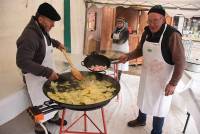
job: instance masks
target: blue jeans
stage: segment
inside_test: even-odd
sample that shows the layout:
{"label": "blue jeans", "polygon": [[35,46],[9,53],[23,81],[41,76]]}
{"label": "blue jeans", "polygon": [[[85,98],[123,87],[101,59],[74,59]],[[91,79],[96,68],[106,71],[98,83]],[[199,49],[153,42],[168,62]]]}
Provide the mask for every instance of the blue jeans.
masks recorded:
{"label": "blue jeans", "polygon": [[[153,119],[153,128],[151,132],[151,134],[162,134],[162,129],[164,122],[164,117],[158,117],[154,116]],[[137,118],[138,121],[142,122],[146,122],[147,115],[144,113],[142,113],[139,109],[139,114]]]}

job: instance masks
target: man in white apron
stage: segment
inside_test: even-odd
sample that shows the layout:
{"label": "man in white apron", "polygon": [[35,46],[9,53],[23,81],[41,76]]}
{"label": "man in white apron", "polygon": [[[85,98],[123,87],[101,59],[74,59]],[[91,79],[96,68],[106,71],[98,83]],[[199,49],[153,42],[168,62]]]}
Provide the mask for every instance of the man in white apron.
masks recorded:
{"label": "man in white apron", "polygon": [[[122,53],[127,53],[129,52],[129,48],[128,37],[129,39],[128,25],[124,18],[120,17],[118,19],[117,17],[116,27],[111,36],[111,37],[113,40],[112,46],[112,50],[117,51],[124,52]],[[124,63],[126,64],[119,63],[118,66],[118,79],[120,79],[122,71],[128,71],[129,67],[129,62]]]}
{"label": "man in white apron", "polygon": [[165,11],[161,5],[156,5],[149,10],[148,15],[148,26],[146,27],[141,39],[140,43],[134,51],[120,57],[120,61],[123,62],[136,58],[143,56],[144,60],[143,62],[141,75],[138,95],[138,99],[137,104],[139,108],[139,114],[137,119],[128,122],[129,127],[146,126],[146,118],[147,114],[153,116],[153,128],[151,134],[162,134],[162,128],[164,123],[164,119],[167,115],[169,111],[171,103],[172,95],[173,94],[177,84],[181,77],[184,70],[185,62],[185,58],[184,49],[181,40],[181,34],[177,30],[170,26],[166,24],[165,15]]}
{"label": "man in white apron", "polygon": [[[49,32],[54,25],[54,22],[61,20],[60,16],[57,12],[51,5],[47,3],[42,3],[39,7],[36,13],[36,15],[32,17],[30,21],[17,41],[17,49],[16,60],[17,66],[21,69],[24,76],[25,82],[27,86],[28,92],[33,106],[43,105],[44,101],[49,100],[44,94],[42,89],[43,85],[47,79],[51,80],[55,80],[59,77],[57,73],[53,70],[54,66],[53,59],[53,47],[60,49],[64,49],[64,45],[57,41],[49,37]],[[61,119],[58,116],[58,111],[54,111],[45,115],[43,123],[48,120],[50,123],[54,123],[58,125],[61,123]],[[35,129],[36,134],[44,134],[44,131],[37,123]],[[68,123],[65,120],[64,124]]]}

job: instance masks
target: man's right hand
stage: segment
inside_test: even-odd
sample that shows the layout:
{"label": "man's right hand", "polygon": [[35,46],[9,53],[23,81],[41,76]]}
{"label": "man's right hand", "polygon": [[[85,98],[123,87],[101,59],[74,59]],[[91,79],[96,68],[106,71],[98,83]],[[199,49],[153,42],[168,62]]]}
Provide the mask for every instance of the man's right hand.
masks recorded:
{"label": "man's right hand", "polygon": [[48,79],[51,80],[57,80],[59,77],[57,73],[53,71]]}
{"label": "man's right hand", "polygon": [[128,55],[124,54],[119,57],[119,62],[124,63],[128,61]]}

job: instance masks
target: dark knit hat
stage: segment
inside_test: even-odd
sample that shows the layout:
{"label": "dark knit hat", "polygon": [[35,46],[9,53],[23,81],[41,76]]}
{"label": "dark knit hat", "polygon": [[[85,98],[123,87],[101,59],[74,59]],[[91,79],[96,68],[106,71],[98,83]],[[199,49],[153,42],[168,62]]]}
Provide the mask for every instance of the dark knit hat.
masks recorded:
{"label": "dark knit hat", "polygon": [[148,15],[150,13],[154,13],[152,12],[160,14],[164,16],[165,16],[165,9],[160,5],[156,5],[154,6],[149,10]]}
{"label": "dark knit hat", "polygon": [[61,18],[59,14],[57,12],[54,7],[53,7],[49,4],[45,2],[46,3],[41,4],[38,9],[36,14],[42,15],[45,16],[54,21],[59,21]]}

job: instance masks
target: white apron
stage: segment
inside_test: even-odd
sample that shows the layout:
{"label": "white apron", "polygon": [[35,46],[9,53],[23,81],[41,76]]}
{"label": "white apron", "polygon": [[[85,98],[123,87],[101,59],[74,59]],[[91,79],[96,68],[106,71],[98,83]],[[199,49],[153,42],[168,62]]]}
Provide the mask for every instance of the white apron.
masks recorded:
{"label": "white apron", "polygon": [[167,24],[166,26],[165,24],[165,28],[160,38],[160,39],[159,43],[156,43],[145,41],[143,47],[143,53],[144,61],[141,74],[140,81],[138,96],[138,101],[137,103],[140,110],[144,113],[155,116],[160,117],[166,117],[169,111],[171,103],[172,98],[171,94],[170,96],[165,96],[165,88],[169,81],[172,75],[173,70],[173,66],[166,63],[163,58],[161,50],[161,44],[163,36],[164,31],[165,32]]}
{"label": "white apron", "polygon": [[[123,53],[128,53],[129,51],[129,46],[128,39],[126,42],[122,44],[118,44],[114,43],[112,45],[112,50],[116,51],[125,52]],[[127,63],[122,64],[124,63],[119,63],[118,66],[118,70],[124,71],[128,71],[129,69],[129,62],[125,62]],[[120,31],[118,34],[114,33],[113,36],[114,39],[118,39],[119,37]]]}
{"label": "white apron", "polygon": [[[31,101],[33,106],[43,105],[44,101],[50,100],[44,95],[43,88],[42,90],[43,84],[48,80],[44,77],[34,75],[30,73],[26,73],[28,74],[24,74],[28,91]],[[48,46],[47,41],[45,36],[43,35],[45,41],[46,49],[46,54],[43,61],[41,65],[52,68],[54,68],[53,55],[53,49],[52,45]],[[43,122],[47,120],[52,118],[55,114],[58,111],[55,111],[45,115],[45,120]]]}

